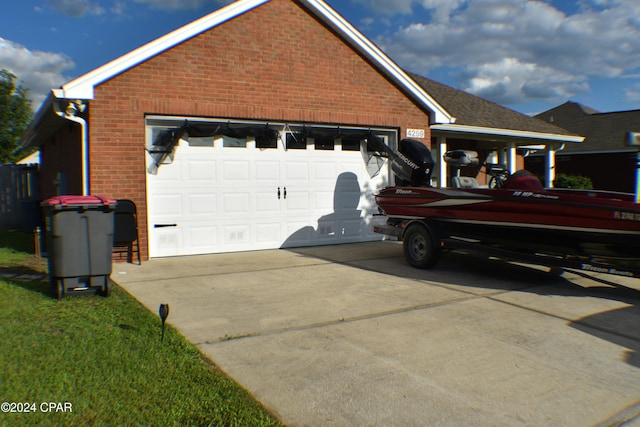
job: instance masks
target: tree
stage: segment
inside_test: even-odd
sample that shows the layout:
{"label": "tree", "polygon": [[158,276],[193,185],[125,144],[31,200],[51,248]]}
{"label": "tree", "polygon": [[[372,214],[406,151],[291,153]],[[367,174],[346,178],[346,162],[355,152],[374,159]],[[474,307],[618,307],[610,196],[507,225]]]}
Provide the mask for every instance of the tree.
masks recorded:
{"label": "tree", "polygon": [[9,163],[13,162],[36,150],[31,148],[29,151],[22,150],[19,154],[15,152],[19,147],[19,142],[26,130],[33,116],[31,106],[31,102],[28,98],[29,90],[25,88],[17,81],[17,77],[10,72],[4,69],[0,69],[0,164]]}

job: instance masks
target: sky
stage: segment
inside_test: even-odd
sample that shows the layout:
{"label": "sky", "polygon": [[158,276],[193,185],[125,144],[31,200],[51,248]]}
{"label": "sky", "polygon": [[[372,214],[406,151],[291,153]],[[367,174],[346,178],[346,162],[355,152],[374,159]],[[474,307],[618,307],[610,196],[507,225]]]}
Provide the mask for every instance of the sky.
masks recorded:
{"label": "sky", "polygon": [[[404,69],[476,95],[525,114],[533,115],[569,101],[579,102],[601,112],[640,109],[640,0],[324,0]],[[232,2],[228,0],[7,0],[0,14],[0,67],[11,71],[30,92],[35,111],[51,90],[165,34]]]}

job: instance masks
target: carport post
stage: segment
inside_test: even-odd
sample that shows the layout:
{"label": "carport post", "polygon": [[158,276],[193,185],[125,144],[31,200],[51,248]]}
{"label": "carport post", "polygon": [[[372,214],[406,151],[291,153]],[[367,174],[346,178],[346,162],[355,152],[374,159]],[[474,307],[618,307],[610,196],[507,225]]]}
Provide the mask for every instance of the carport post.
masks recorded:
{"label": "carport post", "polygon": [[635,199],[635,203],[640,203],[640,133],[634,132],[627,132],[625,140],[626,145],[632,147],[636,147],[638,151],[637,150],[636,157],[636,172]]}

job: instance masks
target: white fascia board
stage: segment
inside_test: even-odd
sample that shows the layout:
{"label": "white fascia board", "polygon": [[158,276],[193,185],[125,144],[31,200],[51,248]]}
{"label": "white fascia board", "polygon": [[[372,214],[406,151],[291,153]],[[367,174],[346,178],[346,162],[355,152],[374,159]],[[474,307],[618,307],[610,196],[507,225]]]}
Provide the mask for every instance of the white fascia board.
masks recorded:
{"label": "white fascia board", "polygon": [[19,144],[24,147],[28,147],[33,139],[36,137],[38,128],[47,116],[47,115],[51,114],[53,102],[55,95],[52,90],[42,103],[29,124],[24,134],[21,138]]}
{"label": "white fascia board", "polygon": [[179,44],[201,33],[219,25],[265,3],[270,0],[241,0],[216,11],[140,47],[64,85],[54,93],[55,97],[69,99],[94,99],[94,87],[126,70],[139,64],[158,54]]}
{"label": "white fascia board", "polygon": [[472,134],[476,134],[490,136],[494,135],[496,136],[521,139],[544,140],[563,142],[579,143],[583,142],[585,138],[581,136],[576,136],[537,132],[514,130],[509,129],[489,128],[475,126],[448,124],[436,124],[429,127],[434,131],[440,131],[449,133]]}
{"label": "white fascia board", "polygon": [[373,43],[334,10],[321,0],[297,0],[302,4],[316,12],[318,17],[323,18],[323,21],[337,32],[353,42],[358,51],[374,63],[378,63],[386,72],[388,76],[398,83],[406,88],[421,105],[433,113],[432,116],[433,123],[455,123],[455,118],[453,117],[427,93],[394,62]]}

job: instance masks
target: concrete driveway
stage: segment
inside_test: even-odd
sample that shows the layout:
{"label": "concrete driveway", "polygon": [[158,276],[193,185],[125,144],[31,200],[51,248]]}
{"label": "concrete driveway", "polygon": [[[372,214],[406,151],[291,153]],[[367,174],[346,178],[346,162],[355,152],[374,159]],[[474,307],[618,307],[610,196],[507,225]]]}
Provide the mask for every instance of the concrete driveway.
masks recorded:
{"label": "concrete driveway", "polygon": [[434,270],[411,269],[402,259],[402,245],[393,241],[339,246],[160,259],[137,265],[115,263],[112,278],[156,314],[160,303],[170,303],[169,321],[234,380],[238,381],[288,426],[543,426],[640,425],[640,280],[613,276],[566,273],[559,277],[541,269],[448,253]]}

